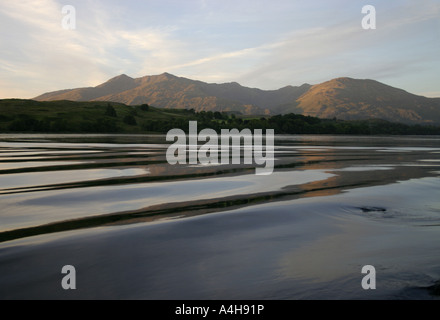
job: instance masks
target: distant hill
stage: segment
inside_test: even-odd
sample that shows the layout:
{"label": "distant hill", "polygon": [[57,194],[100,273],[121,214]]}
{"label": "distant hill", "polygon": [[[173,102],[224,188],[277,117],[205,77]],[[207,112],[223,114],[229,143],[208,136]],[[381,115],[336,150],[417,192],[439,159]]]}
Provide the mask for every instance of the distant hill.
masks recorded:
{"label": "distant hill", "polygon": [[133,79],[124,74],[113,78],[102,84],[95,87],[91,87],[57,91],[43,94],[33,99],[40,101],[70,100],[75,101],[102,101],[119,102],[128,105],[139,105],[144,103],[162,108],[177,109],[193,109],[197,111],[227,111],[245,114],[268,114],[269,111],[252,104],[227,98],[229,94],[222,84],[219,90],[224,93],[216,95],[214,88],[210,85],[202,82],[174,76],[165,72],[163,74],[154,76],[149,76]]}
{"label": "distant hill", "polygon": [[40,101],[68,100],[75,101],[106,101],[122,103],[129,105],[149,104],[160,108],[179,109],[193,109],[197,111],[226,111],[240,113],[246,115],[270,115],[294,113],[314,116],[322,118],[335,118],[347,120],[380,119],[395,122],[429,124],[440,124],[440,98],[429,98],[415,95],[373,80],[364,80],[348,78],[338,78],[316,85],[304,84],[300,86],[288,86],[275,90],[265,90],[245,87],[235,82],[220,84],[208,83],[175,76],[168,73],[157,75],[133,78],[123,74],[113,78],[98,86],[63,90],[43,94],[33,99]]}
{"label": "distant hill", "polygon": [[314,116],[321,118],[337,118],[347,120],[369,119],[376,118],[395,122],[418,123],[440,123],[440,98],[428,98],[411,94],[403,90],[392,87],[373,80],[361,80],[349,78],[337,78],[311,87],[308,91],[297,100],[296,111],[301,114]]}

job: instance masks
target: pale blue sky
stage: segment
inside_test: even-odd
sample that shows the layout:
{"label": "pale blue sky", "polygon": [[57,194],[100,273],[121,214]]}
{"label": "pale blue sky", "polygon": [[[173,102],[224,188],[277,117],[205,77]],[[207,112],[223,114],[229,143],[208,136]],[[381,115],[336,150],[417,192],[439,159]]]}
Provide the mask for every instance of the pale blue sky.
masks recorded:
{"label": "pale blue sky", "polygon": [[[245,86],[267,89],[275,89],[288,85],[315,84],[337,77],[345,76],[363,79],[374,79],[416,94],[440,97],[440,0],[389,0],[385,1],[329,0],[290,1],[272,0],[164,0],[150,1],[80,0],[32,0],[0,0],[0,98],[31,98],[45,92],[68,88],[97,85],[121,73],[136,77],[167,72],[180,76],[203,81],[219,83],[236,81]],[[362,7],[367,4],[376,6],[377,30],[362,30]],[[68,4],[76,8],[76,30],[63,30],[61,7]]]}

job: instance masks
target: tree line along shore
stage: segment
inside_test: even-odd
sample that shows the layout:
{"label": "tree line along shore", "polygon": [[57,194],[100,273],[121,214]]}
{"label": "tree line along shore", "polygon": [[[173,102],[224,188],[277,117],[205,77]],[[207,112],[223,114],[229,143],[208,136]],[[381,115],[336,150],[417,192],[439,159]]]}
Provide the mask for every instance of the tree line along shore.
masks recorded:
{"label": "tree line along shore", "polygon": [[263,116],[256,116],[242,115],[230,112],[208,111],[197,112],[192,109],[166,109],[156,108],[147,104],[132,106],[119,103],[107,102],[41,101],[18,99],[5,99],[0,101],[0,132],[7,133],[120,133],[134,134],[149,133],[165,133],[174,128],[179,128],[188,132],[188,121],[197,121],[199,130],[209,128],[219,131],[223,129],[274,129],[275,134],[338,134],[361,135],[440,135],[440,125],[428,125],[395,123],[379,119],[357,120],[324,119],[292,113],[283,115]]}

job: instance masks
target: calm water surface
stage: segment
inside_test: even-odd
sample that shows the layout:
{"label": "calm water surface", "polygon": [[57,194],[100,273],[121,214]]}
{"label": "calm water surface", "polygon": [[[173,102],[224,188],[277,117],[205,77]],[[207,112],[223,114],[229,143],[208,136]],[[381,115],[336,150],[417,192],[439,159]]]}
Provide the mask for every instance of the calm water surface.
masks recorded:
{"label": "calm water surface", "polygon": [[[0,135],[0,299],[33,298],[138,299],[437,299],[427,289],[440,279],[440,137],[302,136],[277,136],[275,142],[275,169],[271,176],[257,176],[251,165],[169,165],[164,157],[168,144],[162,135],[12,135]],[[77,290],[63,290],[61,268],[67,264],[75,266],[77,273]],[[364,290],[361,285],[363,265],[373,265],[376,270],[376,290]]]}

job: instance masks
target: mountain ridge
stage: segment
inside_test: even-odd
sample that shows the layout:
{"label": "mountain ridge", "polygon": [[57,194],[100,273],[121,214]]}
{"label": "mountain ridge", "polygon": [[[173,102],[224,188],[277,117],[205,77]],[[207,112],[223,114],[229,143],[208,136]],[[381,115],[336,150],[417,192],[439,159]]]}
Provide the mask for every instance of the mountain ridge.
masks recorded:
{"label": "mountain ridge", "polygon": [[106,101],[123,103],[129,105],[147,104],[162,108],[183,109],[194,109],[198,111],[223,111],[239,113],[247,115],[270,115],[296,113],[324,118],[335,118],[347,120],[356,120],[376,118],[395,122],[428,124],[440,123],[440,98],[430,98],[410,93],[402,89],[396,88],[371,79],[356,79],[348,77],[339,77],[314,85],[305,83],[299,86],[288,85],[274,90],[267,90],[246,87],[236,82],[222,83],[209,83],[176,76],[166,72],[162,74],[133,78],[123,74],[116,76],[97,86],[61,90],[45,93],[32,99],[39,101],[69,100],[74,101]]}

